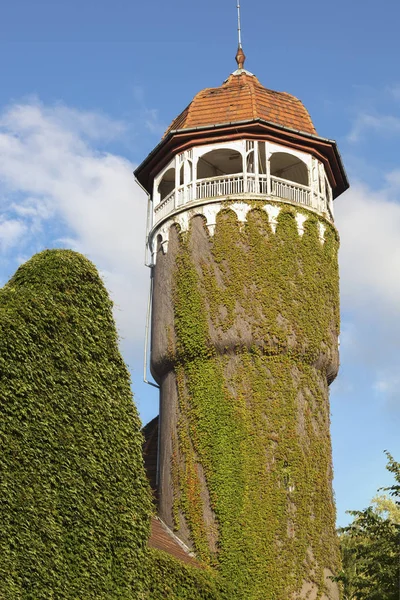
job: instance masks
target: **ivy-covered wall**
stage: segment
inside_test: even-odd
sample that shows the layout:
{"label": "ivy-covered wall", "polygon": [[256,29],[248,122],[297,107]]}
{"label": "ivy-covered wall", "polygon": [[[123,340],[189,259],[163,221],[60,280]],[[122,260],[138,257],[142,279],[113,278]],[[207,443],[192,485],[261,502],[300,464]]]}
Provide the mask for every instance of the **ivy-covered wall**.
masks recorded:
{"label": "ivy-covered wall", "polygon": [[145,598],[148,586],[148,557],[147,544],[152,507],[141,454],[142,439],[138,415],[132,399],[129,374],[118,350],[117,335],[111,311],[111,302],[94,266],[81,255],[66,249],[41,252],[19,268],[0,294],[0,596],[3,600],[105,600]]}
{"label": "ivy-covered wall", "polygon": [[175,559],[166,553],[158,550],[151,550],[148,574],[148,585],[145,600],[232,600],[235,596],[234,588],[220,577],[212,568],[198,568],[189,566]]}
{"label": "ivy-covered wall", "polygon": [[219,213],[214,236],[210,238],[201,217],[194,217],[188,235],[171,230],[167,256],[159,253],[155,274],[152,352],[152,371],[161,383],[161,438],[171,440],[161,464],[161,516],[174,527],[183,540],[191,545],[203,562],[215,566],[226,580],[234,583],[237,598],[251,600],[266,598],[277,600],[305,597],[337,599],[339,591],[327,576],[338,571],[338,556],[333,498],[329,417],[328,384],[335,377],[338,365],[337,344],[339,317],[337,253],[338,241],[336,230],[324,219],[325,242],[319,240],[318,216],[304,210],[307,217],[302,237],[297,230],[294,207],[282,207],[274,234],[265,212],[254,204],[245,224],[239,224],[229,205]]}
{"label": "ivy-covered wall", "polygon": [[232,600],[233,594],[214,570],[189,567],[165,553],[148,548],[150,515],[154,511],[143,465],[140,423],[132,397],[129,374],[119,352],[117,335],[111,311],[112,304],[95,268],[85,257],[68,250],[53,250],[40,253],[22,265],[0,293],[0,599],[6,600]]}

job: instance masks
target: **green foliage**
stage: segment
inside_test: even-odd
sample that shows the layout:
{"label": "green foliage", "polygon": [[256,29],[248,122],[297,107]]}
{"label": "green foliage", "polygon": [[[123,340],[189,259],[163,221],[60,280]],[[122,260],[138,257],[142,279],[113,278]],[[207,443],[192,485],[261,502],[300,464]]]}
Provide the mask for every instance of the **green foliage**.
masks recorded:
{"label": "green foliage", "polygon": [[[319,599],[325,591],[324,567],[336,573],[339,565],[331,484],[331,457],[327,377],[336,353],[339,320],[338,305],[337,238],[335,230],[326,221],[325,243],[321,244],[318,234],[318,218],[308,213],[303,237],[297,233],[294,210],[285,209],[280,212],[276,234],[272,233],[265,212],[256,210],[249,211],[246,225],[241,227],[232,211],[222,211],[218,216],[214,237],[210,241],[210,254],[197,258],[191,235],[182,238],[176,266],[174,294],[175,328],[177,337],[176,368],[179,402],[179,422],[176,458],[173,465],[173,479],[176,483],[174,514],[184,513],[196,551],[202,560],[216,566],[225,580],[234,582],[236,598],[251,600],[267,597],[282,600],[300,591],[303,581],[315,582]],[[204,521],[204,497],[201,480],[204,471],[211,509],[216,517],[216,526]],[[215,340],[237,340],[223,351],[215,349]],[[251,331],[252,347],[240,342],[240,332]],[[213,553],[210,541],[217,534],[217,551]]]}
{"label": "green foliage", "polygon": [[148,596],[149,600],[232,600],[233,596],[233,590],[221,582],[217,574],[210,569],[201,569],[188,566],[163,552],[155,550],[151,550],[151,567],[149,573],[149,581]]}
{"label": "green foliage", "polygon": [[378,494],[372,499],[372,503],[374,511],[378,515],[388,519],[394,523],[400,526],[400,504],[397,503],[385,494]]}
{"label": "green foliage", "polygon": [[94,266],[82,256],[71,251],[52,250],[38,254],[20,268],[0,293],[0,499],[0,598],[7,600],[137,599],[143,596],[146,586],[147,544],[151,503],[142,462],[140,424],[131,394],[129,375],[119,352],[110,301]]}
{"label": "green foliage", "polygon": [[400,464],[394,461],[391,455],[387,454],[389,460],[387,468],[394,474],[396,483],[388,489],[394,498],[393,505],[384,502],[382,511],[382,503],[375,504],[362,511],[349,511],[354,518],[349,526],[340,529],[340,539],[343,569],[337,580],[342,582],[344,591],[344,600],[398,600],[400,571],[400,527],[396,519],[400,503]]}

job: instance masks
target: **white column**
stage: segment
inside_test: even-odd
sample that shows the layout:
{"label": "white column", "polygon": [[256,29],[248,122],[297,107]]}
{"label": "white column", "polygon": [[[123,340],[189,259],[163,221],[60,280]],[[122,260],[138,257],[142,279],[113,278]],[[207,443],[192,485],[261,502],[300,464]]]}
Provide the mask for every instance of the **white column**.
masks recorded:
{"label": "white column", "polygon": [[174,205],[174,210],[178,205],[178,191],[180,176],[180,168],[179,155],[176,155],[174,160],[175,168],[175,184]]}
{"label": "white column", "polygon": [[185,155],[184,168],[184,177],[183,186],[184,184],[183,193],[183,203],[186,204],[190,199],[189,194],[188,187],[190,183],[190,166],[188,158]]}
{"label": "white column", "polygon": [[325,185],[325,173],[323,165],[318,162],[319,174],[319,185],[318,189],[319,191],[319,200],[318,204],[317,209],[322,212],[327,212],[327,195]]}
{"label": "white column", "polygon": [[266,164],[267,184],[267,194],[271,196],[271,182],[270,163],[270,157],[271,155],[270,146],[269,142],[265,142],[265,146]]}
{"label": "white column", "polygon": [[314,207],[314,195],[315,179],[316,165],[314,157],[311,157],[311,164],[310,183],[309,181],[310,186],[311,202],[311,206]]}
{"label": "white column", "polygon": [[243,192],[247,194],[247,157],[246,144],[246,140],[242,140],[240,143],[241,147],[239,150],[241,154],[242,158],[242,163],[243,183]]}
{"label": "white column", "polygon": [[258,141],[256,140],[254,144],[254,165],[255,185],[255,189],[256,193],[259,193],[260,188],[259,183],[259,152]]}
{"label": "white column", "polygon": [[193,149],[193,159],[192,163],[193,171],[192,183],[193,187],[193,191],[192,196],[193,200],[197,200],[197,165],[199,158],[196,149]]}

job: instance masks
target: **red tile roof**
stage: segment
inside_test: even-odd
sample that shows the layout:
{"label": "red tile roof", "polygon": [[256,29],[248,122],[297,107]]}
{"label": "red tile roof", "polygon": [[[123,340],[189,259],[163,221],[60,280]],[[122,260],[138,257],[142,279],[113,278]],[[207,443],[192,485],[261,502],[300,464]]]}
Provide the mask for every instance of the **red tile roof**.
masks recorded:
{"label": "red tile roof", "polygon": [[188,107],[175,119],[167,130],[165,136],[171,131],[224,124],[250,120],[262,119],[271,123],[283,126],[310,134],[317,134],[308,112],[300,100],[288,93],[272,91],[262,86],[255,76],[244,71],[239,74],[232,74],[219,88],[207,88],[198,93]]}
{"label": "red tile roof", "polygon": [[149,546],[166,552],[175,558],[195,567],[201,568],[203,566],[183,548],[164,524],[157,518],[153,517],[151,521],[151,533],[149,541]]}
{"label": "red tile roof", "polygon": [[[158,517],[152,517],[151,524],[151,532],[148,544],[149,546],[166,552],[172,556],[186,563],[200,568],[201,564],[190,554],[185,550],[184,546],[179,543],[176,538],[166,525],[163,524]],[[153,492],[153,497],[156,505],[158,498],[158,492],[156,484],[158,437],[159,416],[157,416],[145,426],[142,430],[144,437],[143,452],[144,464],[151,488]]]}
{"label": "red tile roof", "polygon": [[144,464],[146,472],[155,500],[157,500],[158,495],[157,484],[157,466],[158,444],[158,416],[157,416],[145,426],[142,430],[144,436],[143,453]]}

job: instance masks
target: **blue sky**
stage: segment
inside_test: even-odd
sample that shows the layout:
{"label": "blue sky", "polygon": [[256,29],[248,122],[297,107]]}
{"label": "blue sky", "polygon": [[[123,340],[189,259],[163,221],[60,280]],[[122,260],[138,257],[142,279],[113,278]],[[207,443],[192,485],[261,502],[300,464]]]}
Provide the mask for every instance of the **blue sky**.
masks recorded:
{"label": "blue sky", "polygon": [[[124,0],[14,1],[1,4],[0,34],[0,285],[5,283],[19,264],[44,247],[71,247],[87,254],[98,266],[115,301],[122,349],[132,371],[135,395],[144,423],[157,413],[157,392],[141,383],[142,353],[148,274],[143,264],[144,254],[145,199],[133,182],[132,170],[158,142],[165,128],[201,88],[219,85],[236,67],[236,3],[232,0],[192,2],[177,0],[141,3]],[[331,399],[336,501],[340,525],[347,521],[345,510],[366,507],[378,488],[392,481],[385,470],[385,448],[400,461],[400,370],[400,75],[398,66],[400,5],[396,1],[340,0],[333,3],[287,1],[285,5],[257,0],[242,0],[242,24],[246,66],[268,88],[294,93],[307,105],[319,135],[336,139],[353,187],[335,202],[337,224],[341,235],[341,290],[342,322],[340,375],[332,387]]]}

